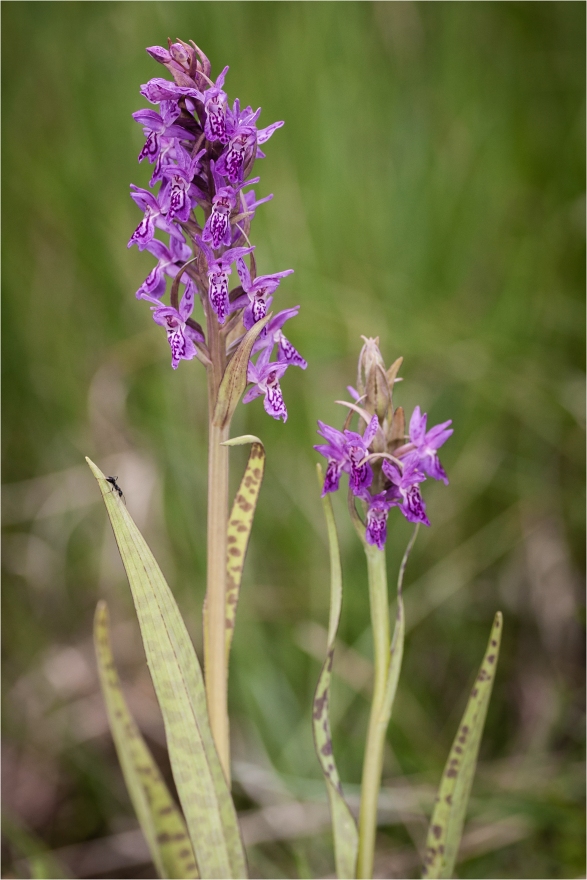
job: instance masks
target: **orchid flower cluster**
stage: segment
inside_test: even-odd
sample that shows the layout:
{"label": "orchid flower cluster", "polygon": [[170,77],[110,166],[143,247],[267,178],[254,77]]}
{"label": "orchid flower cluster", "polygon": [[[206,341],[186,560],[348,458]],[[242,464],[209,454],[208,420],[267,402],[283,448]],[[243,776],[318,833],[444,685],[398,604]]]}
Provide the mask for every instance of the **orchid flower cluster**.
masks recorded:
{"label": "orchid flower cluster", "polygon": [[[397,359],[387,371],[378,346],[378,339],[363,338],[365,342],[359,357],[357,388],[347,387],[354,403],[339,401],[351,409],[344,428],[340,431],[319,421],[319,433],[327,442],[314,447],[328,460],[322,495],[338,490],[341,472],[349,474],[349,492],[366,504],[366,541],[382,550],[386,542],[388,514],[391,508],[397,506],[409,522],[430,525],[419,485],[429,476],[448,484],[448,478],[438,458],[438,450],[453,433],[450,420],[427,430],[427,415],[417,405],[410,420],[409,435],[405,437],[405,419],[403,407],[392,407],[392,390],[403,358]],[[364,430],[360,433],[348,429],[353,412],[358,413]]]}
{"label": "orchid flower cluster", "polygon": [[[171,365],[176,370],[180,361],[197,358],[208,368],[213,363],[210,336],[220,328],[224,341],[224,356],[229,361],[244,335],[257,322],[266,317],[279,284],[293,269],[257,277],[254,250],[247,237],[257,207],[274,196],[257,197],[251,186],[259,182],[259,177],[250,177],[256,159],[265,157],[261,147],[284,122],[279,121],[261,129],[256,126],[261,110],[241,109],[238,98],[231,107],[223,88],[228,66],[212,82],[210,61],[196,45],[177,40],[166,49],[155,45],[146,51],[172,74],[174,81],[156,77],[141,87],[141,94],[159,110],[142,109],[132,115],[143,128],[146,140],[138,158],[140,163],[146,158],[154,168],[149,185],[155,192],[132,185],[131,197],[145,214],[127,244],[150,252],[158,261],[135,295],[150,302],[155,322],[165,328],[172,355]],[[276,313],[258,337],[252,352],[257,362],[249,361],[246,379],[252,384],[242,400],[246,403],[263,394],[265,411],[276,419],[288,419],[279,383],[288,366],[296,365],[305,370],[307,363],[283,334],[284,323],[299,312],[298,306]],[[202,325],[192,318],[196,297],[200,298],[208,328],[208,341]],[[240,284],[229,291],[229,279],[235,264]],[[168,278],[173,279],[169,306],[163,303]],[[168,244],[155,237],[156,229],[168,235]]]}

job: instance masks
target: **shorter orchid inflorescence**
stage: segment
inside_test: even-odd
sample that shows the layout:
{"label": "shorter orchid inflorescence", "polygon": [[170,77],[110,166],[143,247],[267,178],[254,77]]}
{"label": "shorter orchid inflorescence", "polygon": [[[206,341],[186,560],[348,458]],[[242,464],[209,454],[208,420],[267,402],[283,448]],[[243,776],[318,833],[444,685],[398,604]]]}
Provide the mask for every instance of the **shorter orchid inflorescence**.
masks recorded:
{"label": "shorter orchid inflorescence", "polygon": [[[257,199],[252,189],[244,189],[260,181],[250,177],[256,158],[265,157],[260,147],[284,123],[280,121],[261,129],[256,126],[261,110],[241,109],[238,98],[231,107],[223,88],[228,66],[212,82],[210,61],[196,45],[179,40],[164,47],[150,47],[146,51],[172,74],[175,82],[156,77],[141,87],[141,94],[152,104],[158,105],[159,113],[147,108],[133,113],[133,118],[143,126],[146,141],[139,155],[139,162],[146,158],[154,167],[149,187],[159,189],[156,193],[132,185],[131,197],[145,214],[128,243],[151,252],[158,261],[135,295],[150,302],[154,320],[166,329],[172,355],[171,365],[176,370],[181,360],[198,359],[210,369],[215,356],[205,335],[223,334],[222,369],[236,351],[244,334],[267,314],[279,284],[293,269],[257,277],[254,248],[249,241],[250,226],[257,206],[272,199],[272,195]],[[262,331],[253,350],[258,360],[248,364],[247,379],[252,385],[244,397],[245,403],[263,394],[265,411],[275,418],[286,420],[287,414],[279,382],[289,365],[306,366],[306,362],[282,333],[283,324],[299,310],[297,306],[277,313]],[[202,303],[208,334],[192,316],[197,296]],[[229,279],[235,263],[240,284],[229,291]],[[172,279],[169,305],[163,304],[168,278]],[[169,235],[168,245],[154,237],[157,229]]]}
{"label": "shorter orchid inflorescence", "polygon": [[[366,509],[365,539],[382,550],[386,542],[388,513],[392,507],[397,506],[409,522],[430,525],[419,486],[429,476],[448,484],[447,476],[438,458],[438,450],[453,432],[450,420],[427,430],[427,417],[417,405],[410,420],[409,435],[405,436],[405,415],[402,407],[392,408],[392,391],[402,359],[397,359],[387,371],[376,340],[363,337],[365,341],[359,358],[357,388],[347,387],[354,402],[338,401],[350,409],[342,431],[318,421],[318,432],[327,442],[314,447],[328,460],[322,495],[337,490],[342,472],[348,473],[350,494],[364,502]],[[352,413],[358,413],[362,432],[349,430]]]}

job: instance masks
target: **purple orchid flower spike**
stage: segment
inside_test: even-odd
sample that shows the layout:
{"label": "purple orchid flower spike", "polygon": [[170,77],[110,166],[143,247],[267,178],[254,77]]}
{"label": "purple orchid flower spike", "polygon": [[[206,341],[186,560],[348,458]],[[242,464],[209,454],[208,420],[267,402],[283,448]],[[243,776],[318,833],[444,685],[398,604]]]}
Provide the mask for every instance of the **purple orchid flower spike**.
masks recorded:
{"label": "purple orchid flower spike", "polygon": [[430,523],[426,515],[425,506],[418,484],[426,480],[425,475],[417,469],[417,462],[405,460],[403,471],[394,463],[385,459],[382,464],[382,469],[385,475],[390,481],[392,485],[388,491],[388,497],[392,498],[392,504],[398,506],[407,520],[414,523],[422,523],[429,527]]}
{"label": "purple orchid flower spike", "polygon": [[438,458],[438,450],[453,433],[453,429],[449,428],[452,423],[452,419],[435,426],[426,433],[427,414],[421,414],[420,406],[416,406],[410,421],[409,431],[410,443],[400,449],[398,453],[404,453],[406,461],[414,461],[430,476],[448,485],[448,477]]}
{"label": "purple orchid flower spike", "polygon": [[146,140],[138,158],[140,164],[146,157],[152,165],[160,155],[162,138],[175,138],[185,140],[194,140],[196,136],[180,125],[174,124],[181,111],[176,101],[161,101],[160,114],[148,109],[140,110],[132,114],[135,121],[142,125]]}
{"label": "purple orchid flower spike", "polygon": [[205,128],[205,136],[211,142],[218,141],[225,145],[228,142],[229,136],[227,132],[226,119],[227,109],[228,103],[226,94],[222,88],[228,68],[230,67],[226,66],[217,78],[214,86],[206,90],[204,94],[204,108],[206,113]]}
{"label": "purple orchid flower spike", "polygon": [[[293,273],[293,269],[256,278],[253,283],[248,268],[243,259],[238,259],[237,268],[242,287],[246,294],[249,302],[243,314],[243,322],[245,329],[249,329],[258,321],[265,317],[271,296],[280,284],[281,279]],[[238,308],[247,303],[244,296],[233,303],[233,308]]]}
{"label": "purple orchid flower spike", "polygon": [[186,284],[186,289],[178,309],[171,306],[162,306],[158,302],[153,308],[153,320],[165,328],[172,355],[171,366],[176,370],[181,359],[190,360],[196,356],[197,351],[195,342],[204,342],[203,334],[186,323],[194,308],[195,290],[193,283],[190,278]]}
{"label": "purple orchid flower spike", "polygon": [[347,439],[342,432],[318,420],[318,433],[326,440],[326,444],[315,445],[314,449],[327,458],[327,466],[322,493],[323,498],[327,493],[338,491],[341,472],[350,470],[347,451]]}
{"label": "purple orchid flower spike", "polygon": [[279,382],[287,368],[289,364],[278,362],[269,362],[271,351],[267,347],[259,354],[256,364],[249,360],[247,375],[248,381],[254,383],[252,388],[247,391],[243,398],[243,404],[247,403],[264,393],[264,408],[267,413],[277,420],[287,421],[287,410],[283,398]]}
{"label": "purple orchid flower spike", "polygon": [[176,144],[175,152],[177,161],[177,165],[165,165],[161,170],[162,176],[171,182],[165,198],[168,219],[176,219],[186,222],[189,218],[192,208],[192,192],[195,198],[203,195],[198,188],[193,185],[192,181],[194,176],[199,169],[202,156],[206,153],[206,148],[201,149],[193,158],[181,145]]}
{"label": "purple orchid flower spike", "polygon": [[140,208],[145,212],[142,220],[127,243],[129,248],[135,243],[141,251],[145,249],[154,236],[155,228],[159,228],[183,242],[184,240],[181,232],[170,223],[167,215],[154,195],[148,191],[131,184],[131,197]]}
{"label": "purple orchid flower spike", "polygon": [[345,430],[344,434],[347,444],[347,453],[350,463],[350,472],[349,485],[353,494],[359,495],[370,486],[373,478],[373,472],[369,462],[362,462],[369,453],[369,448],[379,428],[379,420],[375,414],[369,423],[362,436],[356,432]]}
{"label": "purple orchid flower spike", "polygon": [[231,308],[228,293],[228,278],[232,271],[231,266],[238,259],[251,252],[255,248],[234,248],[227,251],[220,257],[215,258],[213,252],[200,236],[196,236],[196,240],[206,257],[208,265],[207,273],[209,281],[209,300],[212,308],[218,318],[219,323],[223,325]]}
{"label": "purple orchid flower spike", "polygon": [[269,346],[273,351],[273,347],[277,344],[278,348],[278,360],[291,366],[295,365],[300,367],[305,370],[308,364],[291,343],[283,334],[282,328],[286,321],[298,314],[300,306],[296,306],[285,310],[272,317],[253,347],[253,354]]}
{"label": "purple orchid flower spike", "polygon": [[181,243],[172,237],[168,247],[160,241],[155,238],[145,246],[159,260],[136,293],[136,298],[159,299],[164,295],[166,288],[166,275],[175,279],[180,267],[176,264],[183,264],[192,257],[192,251],[185,243]]}

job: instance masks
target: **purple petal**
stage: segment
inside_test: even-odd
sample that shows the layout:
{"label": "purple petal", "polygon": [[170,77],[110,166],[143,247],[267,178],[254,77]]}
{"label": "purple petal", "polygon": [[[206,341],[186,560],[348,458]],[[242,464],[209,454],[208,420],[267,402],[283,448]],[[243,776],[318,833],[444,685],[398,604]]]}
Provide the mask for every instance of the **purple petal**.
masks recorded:
{"label": "purple petal", "polygon": [[419,445],[423,442],[426,430],[427,414],[422,415],[419,406],[416,406],[410,419],[409,434],[411,440],[414,444]]}

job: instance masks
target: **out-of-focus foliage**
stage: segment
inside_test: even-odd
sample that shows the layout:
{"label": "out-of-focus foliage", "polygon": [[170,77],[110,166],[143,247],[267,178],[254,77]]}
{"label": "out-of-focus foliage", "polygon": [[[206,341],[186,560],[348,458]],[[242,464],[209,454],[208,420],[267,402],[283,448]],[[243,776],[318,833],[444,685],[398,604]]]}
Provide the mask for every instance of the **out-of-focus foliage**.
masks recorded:
{"label": "out-of-focus foliage", "polygon": [[[303,306],[288,335],[310,364],[306,372],[290,370],[282,383],[290,417],[285,425],[267,418],[259,401],[237,408],[232,434],[256,433],[267,447],[267,466],[245,569],[231,659],[230,697],[236,795],[253,877],[326,876],[334,867],[325,791],[312,746],[310,706],[326,644],[329,557],[315,477],[316,418],[338,425],[345,415],[333,402],[353,380],[362,334],[379,336],[384,359],[405,358],[395,400],[410,412],[418,402],[432,424],[453,417],[455,432],[441,454],[452,484],[425,486],[432,528],[422,530],[406,571],[406,655],[389,733],[376,870],[383,876],[417,876],[434,792],[496,608],[504,610],[504,640],[457,872],[464,877],[573,877],[584,873],[582,573],[584,516],[584,4],[575,3],[20,3],[3,6],[3,74],[4,736],[4,810],[79,877],[154,877],[117,765],[91,653],[92,616],[98,598],[108,599],[115,655],[131,711],[168,779],[162,731],[126,581],[85,454],[119,479],[131,512],[171,583],[199,651],[205,574],[206,386],[202,368],[193,361],[172,372],[167,342],[134,292],[153,265],[151,256],[125,246],[141,215],[128,196],[130,181],[145,187],[151,169],[135,163],[144,138],[129,114],[143,105],[138,86],[163,71],[143,49],[175,37],[194,38],[211,58],[215,74],[229,63],[228,94],[263,109],[261,124],[285,119],[259,163],[260,195],[275,192],[275,200],[259,208],[252,231],[260,273],[295,268],[278,292],[279,306]],[[369,612],[363,554],[340,498],[334,499],[344,574],[344,598],[330,718],[337,762],[351,805],[356,805],[370,683]],[[390,519],[388,550],[391,583],[411,529],[398,513]],[[7,841],[2,865],[7,878],[27,872],[23,851]],[[235,490],[248,452],[231,452]]]}

